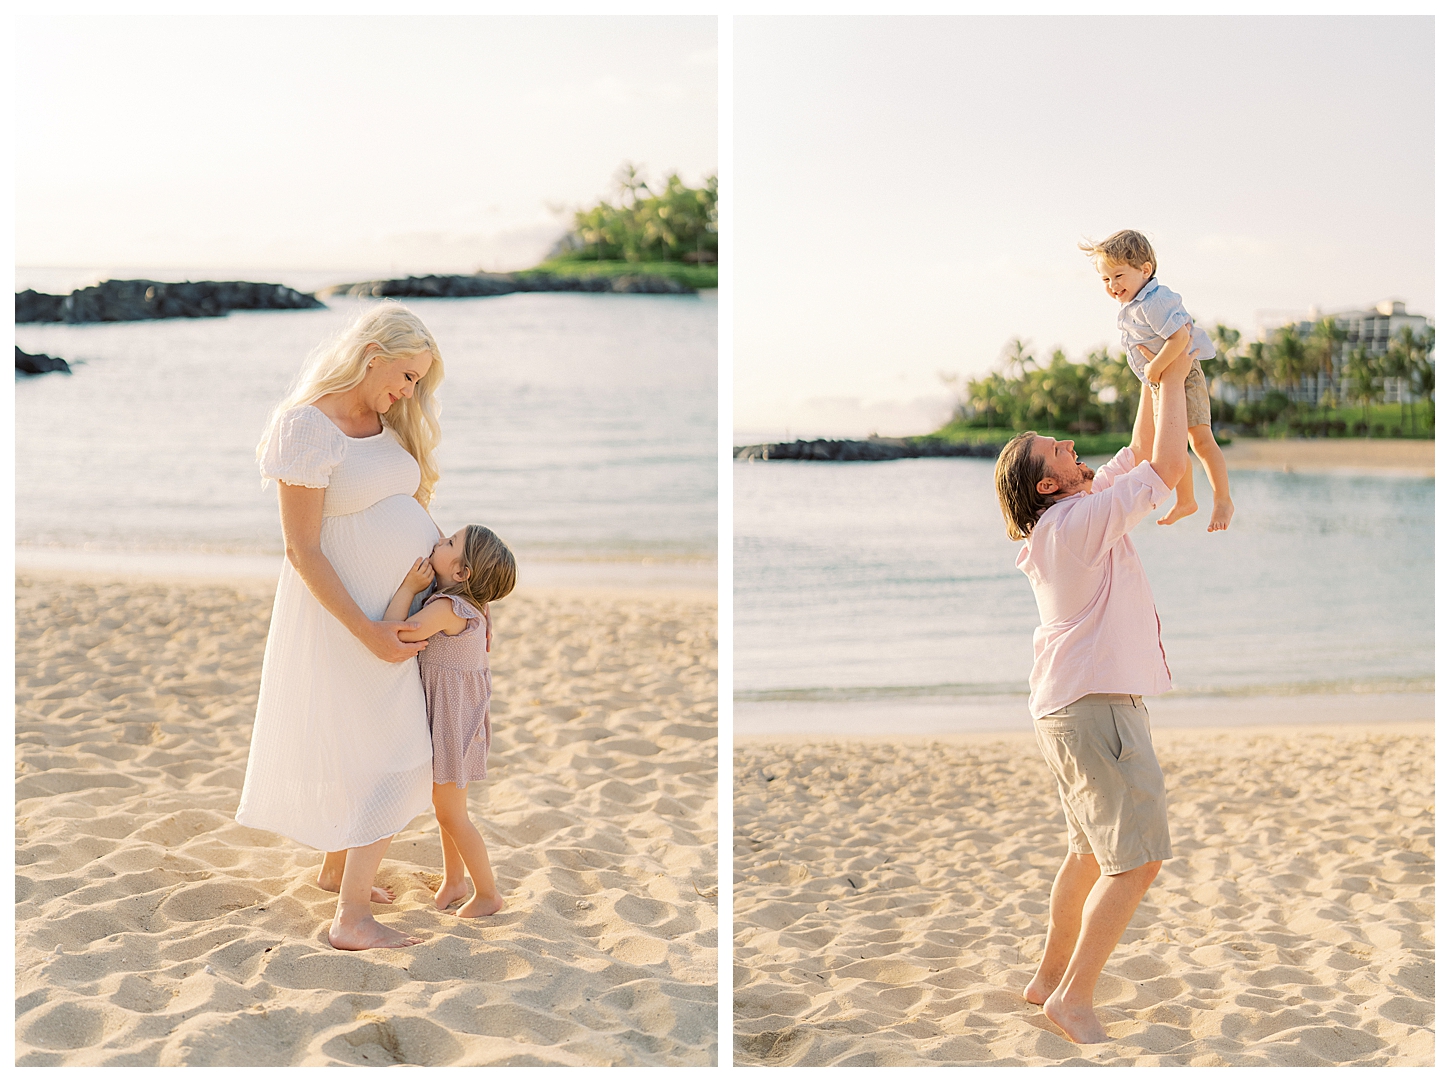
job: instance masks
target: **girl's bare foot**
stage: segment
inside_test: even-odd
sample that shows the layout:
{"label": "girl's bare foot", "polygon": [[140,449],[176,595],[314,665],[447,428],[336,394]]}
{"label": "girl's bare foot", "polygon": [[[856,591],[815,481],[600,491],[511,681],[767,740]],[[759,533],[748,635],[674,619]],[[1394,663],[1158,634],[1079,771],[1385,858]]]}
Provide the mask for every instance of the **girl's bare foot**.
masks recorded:
{"label": "girl's bare foot", "polygon": [[471,887],[466,879],[451,883],[446,880],[441,884],[434,896],[434,903],[436,908],[441,911],[445,910],[454,903],[469,896],[471,892]]}
{"label": "girl's bare foot", "polygon": [[1175,504],[1174,508],[1156,523],[1160,525],[1170,525],[1181,519],[1193,515],[1198,509],[1198,505],[1193,501],[1185,502],[1180,499]]}
{"label": "girl's bare foot", "polygon": [[1111,1039],[1090,1005],[1069,1004],[1055,991],[1043,1004],[1044,1014],[1076,1044],[1102,1043]]}
{"label": "girl's bare foot", "polygon": [[1227,529],[1233,516],[1234,506],[1230,498],[1226,497],[1222,499],[1215,499],[1208,531],[1212,532]]}
{"label": "girl's bare foot", "polygon": [[377,922],[370,912],[363,913],[351,911],[363,907],[345,906],[340,903],[328,934],[329,941],[333,947],[342,950],[361,950],[377,948],[396,948],[416,945],[424,941],[420,938],[406,935]]}
{"label": "girl's bare foot", "polygon": [[1022,993],[1024,1000],[1035,1005],[1042,1006],[1055,989],[1056,984],[1049,984],[1042,974],[1038,972]]}
{"label": "girl's bare foot", "polygon": [[[316,884],[319,888],[332,893],[338,893],[341,885],[341,873],[339,872],[336,878],[327,875],[325,869],[320,873]],[[371,889],[371,902],[382,904],[390,904],[394,902],[395,896],[389,889],[375,885]]]}
{"label": "girl's bare foot", "polygon": [[504,897],[495,889],[490,895],[476,894],[471,900],[459,909],[457,916],[466,918],[485,917],[499,912],[504,906]]}

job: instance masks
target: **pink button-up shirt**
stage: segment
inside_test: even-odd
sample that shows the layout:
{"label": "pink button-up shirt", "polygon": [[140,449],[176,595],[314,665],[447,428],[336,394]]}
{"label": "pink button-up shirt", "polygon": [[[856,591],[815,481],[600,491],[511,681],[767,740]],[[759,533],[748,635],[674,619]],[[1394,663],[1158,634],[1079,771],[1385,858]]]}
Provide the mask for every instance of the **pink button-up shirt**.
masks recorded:
{"label": "pink button-up shirt", "polygon": [[1096,472],[1090,491],[1067,497],[1046,510],[1025,542],[1016,562],[1034,588],[1041,623],[1034,633],[1034,663],[1030,679],[1029,709],[1036,720],[1092,693],[1151,695],[1169,691],[1172,680],[1161,643],[1160,624],[1145,572],[1128,532],[1171,491],[1147,461],[1134,466],[1134,453],[1127,446]]}

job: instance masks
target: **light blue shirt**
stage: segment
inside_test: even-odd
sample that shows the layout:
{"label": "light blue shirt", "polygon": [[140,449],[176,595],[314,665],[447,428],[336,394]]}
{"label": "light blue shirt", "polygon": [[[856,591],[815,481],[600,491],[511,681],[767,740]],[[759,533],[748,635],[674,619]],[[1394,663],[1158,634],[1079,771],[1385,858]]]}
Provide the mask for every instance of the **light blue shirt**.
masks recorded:
{"label": "light blue shirt", "polygon": [[[1155,276],[1147,281],[1131,301],[1121,306],[1117,321],[1130,367],[1142,382],[1148,361],[1136,347],[1140,345],[1146,346],[1152,354],[1158,353],[1172,334],[1191,321],[1183,305],[1181,296],[1161,284]],[[1217,355],[1211,339],[1201,327],[1194,325],[1189,348],[1198,350],[1197,360],[1201,361]]]}

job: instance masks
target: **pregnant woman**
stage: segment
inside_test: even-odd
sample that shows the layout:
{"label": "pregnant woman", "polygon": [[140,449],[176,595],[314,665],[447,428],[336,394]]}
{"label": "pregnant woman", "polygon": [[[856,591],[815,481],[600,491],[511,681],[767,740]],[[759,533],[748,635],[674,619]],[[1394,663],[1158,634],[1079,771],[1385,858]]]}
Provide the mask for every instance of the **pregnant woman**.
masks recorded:
{"label": "pregnant woman", "polygon": [[426,509],[438,477],[433,455],[439,436],[435,395],[444,373],[437,345],[418,317],[399,303],[385,303],[367,310],[350,328],[314,353],[295,387],[274,411],[258,451],[263,477],[277,481],[286,558],[278,584],[265,652],[257,711],[237,820],[247,826],[273,831],[326,852],[317,885],[340,893],[328,940],[339,950],[407,946],[421,941],[376,922],[369,902],[393,900],[372,882],[392,836],[431,804],[431,744],[416,656],[426,643],[402,643],[397,634],[412,625],[382,619],[390,599],[416,559],[429,553],[441,534]]}

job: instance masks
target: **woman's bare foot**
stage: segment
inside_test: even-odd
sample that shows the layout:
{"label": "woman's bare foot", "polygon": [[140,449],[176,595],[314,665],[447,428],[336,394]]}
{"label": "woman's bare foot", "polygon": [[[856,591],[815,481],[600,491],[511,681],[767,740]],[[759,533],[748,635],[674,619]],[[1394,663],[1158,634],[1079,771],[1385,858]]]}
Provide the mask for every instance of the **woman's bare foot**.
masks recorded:
{"label": "woman's bare foot", "polygon": [[1215,499],[1208,531],[1212,532],[1227,529],[1233,516],[1234,506],[1230,498],[1225,497],[1221,500]]}
{"label": "woman's bare foot", "polygon": [[1056,984],[1050,984],[1039,971],[1022,992],[1023,999],[1034,1005],[1042,1006],[1056,988]]}
{"label": "woman's bare foot", "polygon": [[441,911],[445,910],[454,903],[469,896],[472,891],[469,882],[465,879],[451,883],[445,880],[440,886],[434,896],[434,903],[436,908]]}
{"label": "woman's bare foot", "polygon": [[1069,1004],[1055,991],[1043,1004],[1044,1014],[1076,1044],[1102,1043],[1111,1039],[1090,1005]]}
{"label": "woman's bare foot", "polygon": [[1183,518],[1191,516],[1199,509],[1195,501],[1190,501],[1186,503],[1180,499],[1175,504],[1174,508],[1156,523],[1160,525],[1170,525]]}
{"label": "woman's bare foot", "polygon": [[357,907],[340,905],[328,932],[329,941],[333,947],[342,950],[360,950],[378,948],[397,948],[420,944],[423,940],[417,937],[409,936],[380,924],[370,913],[344,912]]}
{"label": "woman's bare foot", "polygon": [[[340,871],[335,879],[326,874],[327,868],[318,874],[317,886],[321,889],[333,893],[339,893],[341,882],[341,875]],[[395,899],[394,895],[389,889],[375,885],[371,889],[370,902],[382,904],[392,904]]]}
{"label": "woman's bare foot", "polygon": [[501,893],[495,889],[491,895],[475,894],[471,900],[459,909],[457,915],[466,918],[485,917],[499,912],[504,906],[504,899]]}

